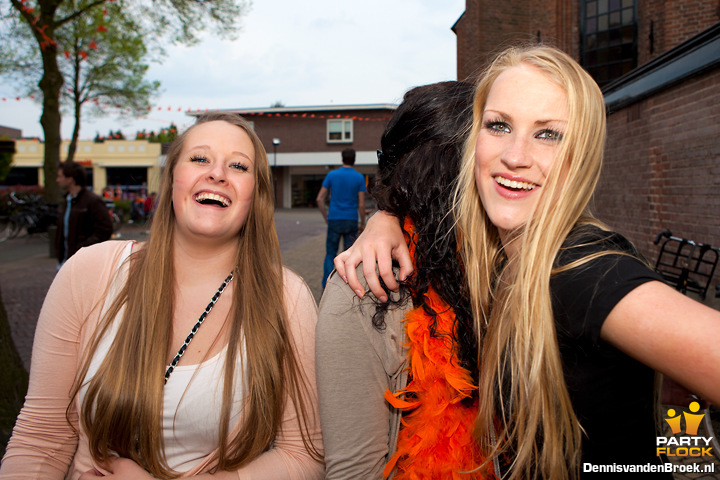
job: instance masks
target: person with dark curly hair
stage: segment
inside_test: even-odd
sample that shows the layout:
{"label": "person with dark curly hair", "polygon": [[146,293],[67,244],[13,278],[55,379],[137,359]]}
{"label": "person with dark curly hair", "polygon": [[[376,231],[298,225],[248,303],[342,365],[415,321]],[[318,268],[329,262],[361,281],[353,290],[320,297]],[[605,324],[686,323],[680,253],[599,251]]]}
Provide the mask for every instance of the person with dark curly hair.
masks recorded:
{"label": "person with dark curly hair", "polygon": [[[398,294],[379,299],[368,293],[359,302],[338,275],[331,275],[322,299],[316,333],[316,352],[321,421],[325,443],[326,478],[378,478],[391,475],[395,478],[452,478],[453,472],[475,469],[483,462],[470,431],[478,408],[475,383],[477,340],[473,332],[472,310],[466,290],[456,237],[452,233],[451,200],[459,169],[463,139],[472,119],[473,84],[461,82],[442,82],[409,90],[385,130],[378,153],[379,173],[372,193],[380,209],[398,218],[413,256],[414,273],[402,284]],[[357,268],[358,277],[363,278],[362,267]]]}

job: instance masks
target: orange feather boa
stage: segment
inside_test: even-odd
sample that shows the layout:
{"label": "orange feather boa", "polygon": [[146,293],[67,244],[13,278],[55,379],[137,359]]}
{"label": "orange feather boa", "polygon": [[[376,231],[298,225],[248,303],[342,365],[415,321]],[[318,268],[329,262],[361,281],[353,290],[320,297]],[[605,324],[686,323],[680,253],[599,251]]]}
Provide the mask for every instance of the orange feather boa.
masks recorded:
{"label": "orange feather boa", "polygon": [[[406,314],[405,323],[411,379],[406,387],[394,393],[386,389],[385,398],[394,407],[404,412],[396,452],[384,468],[383,477],[387,478],[395,468],[394,478],[400,480],[494,478],[491,468],[476,469],[484,460],[472,435],[472,428],[477,412],[477,398],[473,401],[464,400],[470,398],[476,388],[468,371],[460,365],[451,343],[455,314],[431,287],[425,295],[425,303],[437,313],[436,335],[432,336],[430,328],[432,317],[425,312],[422,306],[415,308]],[[406,220],[405,229],[410,235],[410,251],[414,258],[415,251],[414,230],[411,222]]]}

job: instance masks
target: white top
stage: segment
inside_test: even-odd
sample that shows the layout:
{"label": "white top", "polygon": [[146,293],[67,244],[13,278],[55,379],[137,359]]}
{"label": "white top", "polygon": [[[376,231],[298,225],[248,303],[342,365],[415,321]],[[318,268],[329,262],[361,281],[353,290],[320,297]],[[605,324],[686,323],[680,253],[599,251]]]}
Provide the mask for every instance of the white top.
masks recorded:
{"label": "white top", "polygon": [[[220,417],[222,405],[224,363],[227,350],[227,345],[219,353],[199,364],[189,365],[180,364],[175,367],[164,388],[164,404],[162,418],[162,425],[166,459],[170,468],[179,472],[186,472],[208,456],[218,446]],[[116,336],[120,321],[114,321],[107,332],[100,341],[90,364],[83,387],[78,394],[81,405],[87,393],[87,383],[95,375],[106,356]],[[237,424],[242,410],[246,389],[243,383],[245,356],[244,343],[237,361],[233,400],[228,428],[230,430]],[[124,263],[116,279],[112,282],[101,318],[103,317],[127,278],[127,263]],[[123,262],[131,252],[132,244],[128,244],[122,256]],[[122,318],[124,307],[120,311],[117,318]]]}
{"label": "white top", "polygon": [[[170,468],[180,472],[187,471],[210,454],[217,447],[222,403],[224,364],[227,347],[213,357],[200,364],[176,366],[164,388],[163,431],[166,457]],[[242,409],[245,390],[242,380],[246,375],[237,374],[235,383],[229,430],[238,422]],[[245,355],[244,349],[236,367],[236,372],[243,372],[242,365]]]}

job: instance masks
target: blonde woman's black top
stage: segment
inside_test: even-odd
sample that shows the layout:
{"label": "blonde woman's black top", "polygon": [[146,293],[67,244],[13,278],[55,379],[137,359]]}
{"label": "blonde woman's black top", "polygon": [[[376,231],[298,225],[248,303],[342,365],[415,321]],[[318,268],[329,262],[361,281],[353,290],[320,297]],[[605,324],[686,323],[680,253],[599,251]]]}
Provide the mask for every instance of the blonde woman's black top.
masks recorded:
{"label": "blonde woman's black top", "polygon": [[[598,478],[597,474],[587,473],[588,465],[658,465],[665,460],[656,455],[656,426],[654,406],[655,372],[604,341],[600,337],[600,330],[609,313],[620,300],[636,287],[650,281],[664,281],[644,261],[633,245],[621,235],[592,226],[581,226],[572,231],[556,259],[555,267],[601,252],[605,254],[578,267],[552,276],[550,284],[555,322],[565,379],[574,410],[585,432],[582,445],[582,477]],[[670,473],[643,474],[640,478],[674,478]]]}

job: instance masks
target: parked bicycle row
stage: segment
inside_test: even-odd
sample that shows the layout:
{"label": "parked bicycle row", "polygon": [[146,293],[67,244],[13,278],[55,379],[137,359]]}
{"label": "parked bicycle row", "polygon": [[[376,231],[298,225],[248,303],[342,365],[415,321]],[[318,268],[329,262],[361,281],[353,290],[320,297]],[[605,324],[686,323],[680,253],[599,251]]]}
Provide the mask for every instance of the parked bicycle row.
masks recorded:
{"label": "parked bicycle row", "polygon": [[[58,220],[59,204],[47,202],[42,194],[34,191],[11,191],[6,193],[0,193],[0,242],[27,235],[46,235],[50,227],[57,225]],[[143,211],[142,215],[138,215],[133,205],[129,201],[127,206],[128,212],[112,200],[104,199],[113,227],[113,232],[117,232],[123,223],[127,222],[134,223],[145,223],[151,217],[152,207],[148,213]]]}
{"label": "parked bicycle row", "polygon": [[[653,243],[660,247],[655,265],[655,269],[667,283],[683,294],[693,293],[699,296],[700,300],[705,300],[712,279],[720,256],[720,249],[707,244],[680,237],[674,236],[670,230],[666,229],[656,235]],[[710,404],[701,398],[686,390],[686,398],[680,403],[685,404],[692,399],[702,405],[703,425],[708,436],[711,440],[715,454],[720,458],[720,445],[716,434],[720,429],[720,406]],[[720,299],[720,285],[716,285],[715,297]]]}
{"label": "parked bicycle row", "polygon": [[0,200],[0,242],[27,234],[47,234],[48,228],[57,224],[58,216],[58,205],[46,202],[42,195],[35,193],[26,193],[10,192]]}

